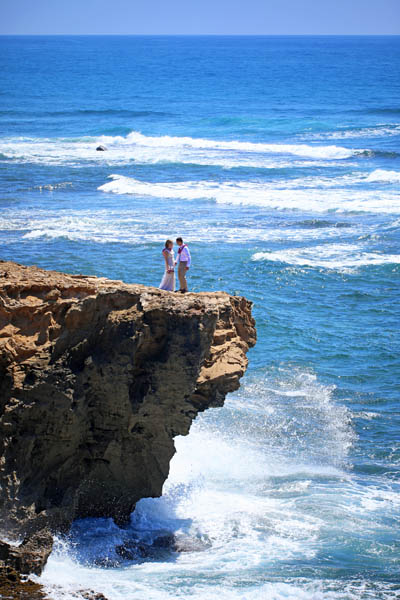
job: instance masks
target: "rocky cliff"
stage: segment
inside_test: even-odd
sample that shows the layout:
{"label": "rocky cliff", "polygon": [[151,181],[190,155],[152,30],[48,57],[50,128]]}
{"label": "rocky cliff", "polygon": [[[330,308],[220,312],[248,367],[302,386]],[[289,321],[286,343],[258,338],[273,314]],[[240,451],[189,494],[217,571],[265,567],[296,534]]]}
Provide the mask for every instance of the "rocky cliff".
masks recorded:
{"label": "rocky cliff", "polygon": [[174,450],[174,436],[187,434],[195,415],[209,407],[222,405],[227,393],[236,389],[247,365],[246,352],[256,341],[250,303],[246,299],[221,293],[173,294],[152,288],[92,277],[68,275],[0,261],[0,517],[7,535],[31,536],[46,528],[53,530],[68,528],[73,518],[91,516],[110,516],[120,523],[127,519],[139,498],[160,496]]}

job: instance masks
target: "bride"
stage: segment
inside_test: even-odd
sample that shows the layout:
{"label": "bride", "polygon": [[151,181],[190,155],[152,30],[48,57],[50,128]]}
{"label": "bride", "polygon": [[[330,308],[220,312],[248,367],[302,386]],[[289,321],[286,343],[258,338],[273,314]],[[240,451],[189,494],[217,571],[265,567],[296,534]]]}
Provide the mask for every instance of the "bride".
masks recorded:
{"label": "bride", "polygon": [[174,259],[173,242],[168,239],[165,244],[165,247],[162,252],[165,262],[165,272],[159,287],[160,289],[170,291],[175,291],[175,273],[174,269],[175,263]]}

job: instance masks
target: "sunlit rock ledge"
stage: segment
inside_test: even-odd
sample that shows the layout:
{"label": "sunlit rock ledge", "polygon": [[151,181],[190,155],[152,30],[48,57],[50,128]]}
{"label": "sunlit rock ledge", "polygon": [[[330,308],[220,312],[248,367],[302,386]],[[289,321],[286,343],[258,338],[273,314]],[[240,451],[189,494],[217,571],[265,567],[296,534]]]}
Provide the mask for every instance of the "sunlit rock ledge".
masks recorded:
{"label": "sunlit rock ledge", "polygon": [[0,534],[24,536],[45,530],[55,531],[68,528],[74,518],[92,516],[110,517],[123,524],[141,498],[160,496],[174,451],[174,436],[187,434],[197,413],[213,406],[221,406],[227,393],[236,390],[247,366],[246,351],[255,344],[256,334],[250,301],[221,292],[175,294],[144,286],[88,276],[64,274],[0,261],[0,419],[1,441],[0,478],[0,514],[3,530]]}

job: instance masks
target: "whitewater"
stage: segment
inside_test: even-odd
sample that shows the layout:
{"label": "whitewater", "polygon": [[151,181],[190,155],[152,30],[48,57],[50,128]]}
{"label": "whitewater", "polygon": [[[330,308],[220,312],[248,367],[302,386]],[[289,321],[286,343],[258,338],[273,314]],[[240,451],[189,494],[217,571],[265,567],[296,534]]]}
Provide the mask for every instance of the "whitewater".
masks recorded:
{"label": "whitewater", "polygon": [[[176,451],[161,498],[141,499],[124,529],[107,519],[76,520],[69,535],[59,536],[40,581],[55,600],[79,600],[81,589],[94,589],[112,600],[394,600],[400,593],[399,295],[400,255],[400,37],[361,37],[67,37],[51,38],[0,37],[0,258],[72,273],[84,273],[158,286],[162,276],[161,251],[165,240],[182,234],[192,250],[191,291],[222,290],[252,299],[258,334],[257,346],[249,352],[249,368],[239,391],[228,396],[224,408],[210,409],[196,419],[188,436],[175,439]],[[126,541],[138,548],[130,559],[121,557],[115,549]],[[158,537],[174,535],[177,549],[151,545]]]}

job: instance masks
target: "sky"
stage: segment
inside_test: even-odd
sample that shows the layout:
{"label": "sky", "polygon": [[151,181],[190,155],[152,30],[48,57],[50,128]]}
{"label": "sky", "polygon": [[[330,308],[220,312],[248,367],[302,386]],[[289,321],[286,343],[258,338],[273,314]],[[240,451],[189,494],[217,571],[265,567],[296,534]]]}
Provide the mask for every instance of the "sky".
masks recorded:
{"label": "sky", "polygon": [[273,34],[277,35],[338,34],[400,34],[400,0],[0,0],[0,34],[205,34],[248,35]]}

